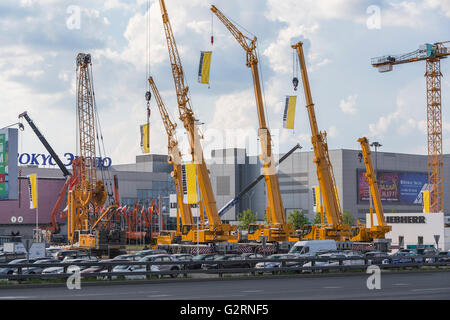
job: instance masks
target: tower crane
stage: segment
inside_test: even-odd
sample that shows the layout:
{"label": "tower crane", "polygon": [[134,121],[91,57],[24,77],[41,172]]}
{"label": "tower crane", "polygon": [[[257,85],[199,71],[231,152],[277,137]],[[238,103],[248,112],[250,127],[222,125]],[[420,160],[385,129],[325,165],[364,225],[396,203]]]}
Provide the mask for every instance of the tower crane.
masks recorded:
{"label": "tower crane", "polygon": [[371,196],[374,206],[377,218],[377,225],[374,225],[373,220],[373,215],[372,206],[370,209],[370,228],[361,228],[359,233],[356,237],[351,239],[355,241],[372,241],[375,239],[384,239],[386,234],[392,230],[392,227],[387,225],[385,219],[377,180],[374,168],[368,139],[365,136],[357,140],[361,145],[362,153],[366,170],[366,178],[367,176]]}
{"label": "tower crane", "polygon": [[70,185],[68,195],[68,239],[71,246],[76,246],[82,249],[104,250],[108,249],[121,249],[124,238],[118,230],[99,230],[101,220],[109,214],[114,214],[118,206],[117,204],[112,205],[102,212],[102,206],[106,203],[107,195],[103,181],[97,178],[96,168],[97,164],[95,139],[96,135],[95,120],[95,105],[92,78],[91,54],[79,53],[76,58],[77,72],[77,112],[79,147],[79,157],[74,160],[73,170],[74,182]]}
{"label": "tower crane", "polygon": [[442,74],[440,68],[440,60],[446,58],[450,53],[449,41],[422,45],[416,50],[409,53],[398,55],[389,55],[370,59],[372,66],[378,68],[379,72],[387,72],[392,71],[394,65],[403,64],[421,61],[426,61],[426,71],[425,75],[426,79],[427,109],[427,129],[428,151],[428,182],[430,194],[430,212],[443,212],[444,207],[443,178],[443,160],[442,137],[442,121],[441,98],[441,80]]}
{"label": "tower crane", "polygon": [[312,133],[312,143],[315,156],[313,160],[317,167],[317,175],[325,210],[327,225],[309,225],[304,228],[302,238],[309,239],[315,240],[320,239],[349,240],[352,236],[351,227],[343,222],[342,213],[336,189],[336,182],[334,178],[334,174],[332,164],[329,157],[327,141],[325,132],[320,132],[318,128],[309,82],[303,50],[303,42],[299,42],[291,47],[297,51],[298,55],[306,100],[306,106]]}
{"label": "tower crane", "polygon": [[190,146],[191,155],[193,162],[197,164],[198,183],[203,204],[208,220],[208,226],[199,231],[195,237],[201,242],[238,242],[239,235],[236,231],[236,226],[222,223],[218,211],[209,176],[209,172],[206,165],[200,140],[201,137],[196,122],[189,97],[189,88],[185,83],[184,73],[167,11],[164,0],[159,0],[160,6],[171,66],[172,73],[176,92],[179,114],[181,120],[187,133]]}
{"label": "tower crane", "polygon": [[281,195],[275,163],[272,151],[272,142],[270,132],[266,122],[258,66],[258,59],[256,51],[256,45],[257,37],[251,39],[247,37],[226,17],[212,4],[211,10],[225,26],[239,43],[246,53],[246,66],[251,68],[252,72],[259,124],[258,134],[261,145],[261,152],[260,159],[263,163],[265,184],[266,182],[268,201],[267,214],[270,219],[270,223],[263,225],[257,225],[251,226],[252,234],[249,234],[249,240],[260,240],[262,236],[266,237],[267,241],[271,242],[286,241],[297,241],[298,237],[295,232],[294,228],[286,222],[286,217]]}
{"label": "tower crane", "polygon": [[[152,77],[150,76],[148,80],[157,104],[168,138],[168,163],[174,167],[171,175],[174,179],[176,189],[177,201],[179,205],[179,215],[181,219],[182,231],[178,230],[181,222],[177,221],[177,235],[182,235],[182,241],[195,241],[195,237],[190,230],[194,227],[194,223],[190,205],[183,202],[182,177],[181,158],[182,158],[178,143],[176,136],[176,128],[177,124],[172,120],[166,108]],[[170,241],[165,235],[164,240],[158,237],[157,241],[158,245],[163,240],[165,244],[170,244],[174,236],[170,235]]]}

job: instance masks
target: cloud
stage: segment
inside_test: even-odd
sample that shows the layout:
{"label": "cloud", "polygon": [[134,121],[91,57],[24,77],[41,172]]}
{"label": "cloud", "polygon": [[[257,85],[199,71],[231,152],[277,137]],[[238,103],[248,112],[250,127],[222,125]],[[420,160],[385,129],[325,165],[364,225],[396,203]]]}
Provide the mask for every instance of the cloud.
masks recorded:
{"label": "cloud", "polygon": [[356,114],[358,110],[357,111],[356,104],[357,95],[355,94],[347,96],[347,99],[342,99],[340,102],[339,106],[342,112],[346,114]]}

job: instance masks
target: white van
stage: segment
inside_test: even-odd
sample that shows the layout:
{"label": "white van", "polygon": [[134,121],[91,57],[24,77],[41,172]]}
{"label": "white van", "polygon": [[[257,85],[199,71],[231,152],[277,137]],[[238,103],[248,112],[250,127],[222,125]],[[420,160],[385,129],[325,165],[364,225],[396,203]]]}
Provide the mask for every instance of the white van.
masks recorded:
{"label": "white van", "polygon": [[294,254],[298,255],[315,253],[316,252],[320,250],[337,250],[336,241],[334,240],[306,240],[304,241],[299,241],[294,244],[289,251],[290,254]]}

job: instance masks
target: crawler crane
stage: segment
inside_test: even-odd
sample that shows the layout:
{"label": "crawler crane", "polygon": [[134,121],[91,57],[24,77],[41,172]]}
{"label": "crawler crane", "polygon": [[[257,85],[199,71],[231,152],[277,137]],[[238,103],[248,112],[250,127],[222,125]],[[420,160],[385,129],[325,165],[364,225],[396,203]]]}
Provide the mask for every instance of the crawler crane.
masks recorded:
{"label": "crawler crane", "polygon": [[267,189],[268,202],[267,213],[270,222],[263,225],[251,225],[248,239],[251,240],[261,241],[261,237],[266,237],[268,242],[298,241],[298,236],[292,226],[286,222],[286,216],[282,200],[275,163],[272,151],[272,143],[270,131],[266,123],[258,66],[258,59],[256,51],[256,36],[252,39],[248,38],[231,23],[229,19],[222,14],[215,6],[211,6],[211,10],[226,27],[246,52],[246,66],[252,69],[253,80],[259,123],[258,135],[260,140],[262,153],[259,158],[263,162],[264,172],[264,177]]}

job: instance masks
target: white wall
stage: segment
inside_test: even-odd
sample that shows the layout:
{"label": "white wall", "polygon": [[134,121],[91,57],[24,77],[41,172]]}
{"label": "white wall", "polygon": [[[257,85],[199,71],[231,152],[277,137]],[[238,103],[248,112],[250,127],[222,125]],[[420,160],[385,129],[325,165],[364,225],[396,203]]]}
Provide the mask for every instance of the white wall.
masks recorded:
{"label": "white wall", "polygon": [[[434,235],[440,235],[439,244],[439,248],[443,250],[450,250],[450,228],[444,228],[444,213],[384,213],[386,220],[389,221],[389,217],[424,217],[426,223],[411,223],[411,218],[408,223],[402,223],[388,222],[388,225],[392,226],[392,231],[386,234],[386,238],[392,239],[392,245],[398,245],[399,236],[404,236],[404,248],[408,245],[418,245],[418,236],[423,236],[423,245],[435,245]],[[370,228],[370,214],[366,214],[366,226]],[[377,219],[374,213],[373,220],[375,225],[377,225]],[[447,229],[445,233],[443,229]]]}

